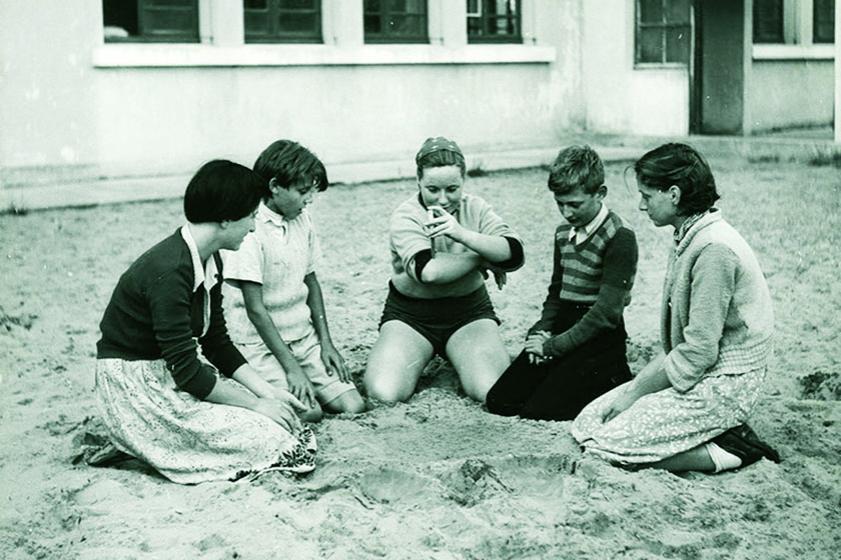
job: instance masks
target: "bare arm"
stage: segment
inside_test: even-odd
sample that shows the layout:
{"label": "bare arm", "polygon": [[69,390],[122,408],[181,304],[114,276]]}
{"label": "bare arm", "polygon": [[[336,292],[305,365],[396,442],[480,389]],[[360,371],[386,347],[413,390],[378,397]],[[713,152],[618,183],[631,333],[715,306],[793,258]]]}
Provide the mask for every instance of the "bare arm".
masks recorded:
{"label": "bare arm", "polygon": [[286,373],[288,382],[293,394],[302,401],[306,403],[314,403],[315,397],[313,388],[288,346],[282,339],[263,302],[261,284],[245,281],[240,281],[236,283],[242,292],[247,314],[252,323],[263,341],[278,361]]}
{"label": "bare arm", "polygon": [[637,400],[645,395],[663,390],[672,386],[666,374],[664,367],[665,354],[661,351],[643,369],[632,382],[627,385],[625,391],[617,397],[613,403],[608,407],[603,416],[603,421],[607,422],[632,406]]}
{"label": "bare arm", "polygon": [[329,331],[322,291],[315,272],[305,275],[304,282],[308,288],[307,304],[310,310],[314,328],[317,334],[322,347],[322,359],[330,374],[337,373],[342,381],[350,381],[350,375],[343,359],[333,344]]}
{"label": "bare arm", "polygon": [[[287,392],[278,393],[275,397],[261,396],[240,390],[226,383],[217,382],[205,399],[210,402],[249,409],[271,419],[291,433],[295,433],[302,427],[295,411],[305,409],[300,401]],[[244,364],[233,373],[233,378],[251,389],[253,380],[251,376],[258,377],[249,365]]]}
{"label": "bare arm", "polygon": [[473,254],[461,254],[437,253],[426,265],[423,269],[420,280],[425,283],[438,284],[442,284],[455,281],[475,271],[481,267],[483,260],[479,255]]}
{"label": "bare arm", "polygon": [[512,255],[509,242],[503,236],[483,234],[463,227],[454,216],[439,207],[429,207],[438,216],[426,223],[428,237],[433,238],[445,235],[473,250],[483,259],[491,263],[503,262],[511,259]]}

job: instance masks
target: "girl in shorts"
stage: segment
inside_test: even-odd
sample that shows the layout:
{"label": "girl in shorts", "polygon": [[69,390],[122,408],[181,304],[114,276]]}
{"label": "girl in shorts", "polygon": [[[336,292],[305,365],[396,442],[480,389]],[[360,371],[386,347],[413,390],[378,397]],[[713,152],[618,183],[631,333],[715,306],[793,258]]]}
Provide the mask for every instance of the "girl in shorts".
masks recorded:
{"label": "girl in shorts", "polygon": [[424,368],[435,354],[445,356],[452,363],[468,396],[483,403],[487,392],[511,361],[499,335],[497,318],[484,284],[489,269],[502,287],[506,271],[517,270],[524,262],[522,243],[510,227],[481,198],[463,193],[466,168],[464,155],[456,143],[443,137],[427,138],[416,156],[418,190],[395,210],[390,221],[390,243],[393,271],[381,321],[379,337],[370,354],[364,380],[369,397],[387,402],[404,401],[410,397]]}

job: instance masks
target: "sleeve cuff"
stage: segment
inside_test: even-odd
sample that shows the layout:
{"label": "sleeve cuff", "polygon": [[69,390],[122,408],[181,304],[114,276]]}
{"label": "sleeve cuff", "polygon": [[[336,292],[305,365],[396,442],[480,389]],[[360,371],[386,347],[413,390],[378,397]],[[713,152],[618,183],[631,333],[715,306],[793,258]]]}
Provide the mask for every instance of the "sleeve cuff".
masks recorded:
{"label": "sleeve cuff", "polygon": [[211,393],[217,381],[216,377],[210,368],[205,366],[200,369],[200,371],[180,387],[180,389],[187,392],[201,400],[205,400],[207,396]]}

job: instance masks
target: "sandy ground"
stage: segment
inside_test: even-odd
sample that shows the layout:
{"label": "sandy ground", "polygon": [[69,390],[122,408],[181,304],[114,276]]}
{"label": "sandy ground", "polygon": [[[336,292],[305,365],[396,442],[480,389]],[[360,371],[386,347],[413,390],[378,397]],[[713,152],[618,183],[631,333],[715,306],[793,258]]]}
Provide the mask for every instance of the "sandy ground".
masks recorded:
{"label": "sandy ground", "polygon": [[[841,179],[837,168],[715,160],[725,215],[744,233],[763,263],[776,304],[778,339],[765,397],[751,424],[784,456],[780,466],[764,461],[740,471],[714,476],[647,471],[630,473],[582,457],[565,424],[495,417],[464,397],[448,364],[436,360],[411,401],[360,415],[330,417],[316,427],[320,448],[317,471],[300,479],[273,473],[251,482],[175,486],[136,461],[108,470],[72,464],[86,431],[100,432],[92,397],[94,351],[98,322],[117,277],[138,254],[181,224],[180,201],[169,201],[1,216],[0,369],[0,558],[303,558],[678,558],[682,559],[835,558],[841,545],[841,358],[838,335],[841,300]],[[387,214],[414,189],[409,181],[333,187],[319,196],[313,210],[323,242],[326,263],[319,269],[334,338],[358,377],[374,337],[388,277]],[[509,351],[516,354],[525,329],[537,316],[551,268],[551,233],[559,219],[545,186],[545,171],[531,170],[470,179],[467,188],[491,201],[525,238],[528,262],[501,293],[491,288]],[[621,165],[609,168],[610,203],[637,231],[642,255],[633,302],[626,312],[633,370],[638,371],[656,344],[659,291],[671,232],[654,229],[636,209],[636,196],[622,183]]]}

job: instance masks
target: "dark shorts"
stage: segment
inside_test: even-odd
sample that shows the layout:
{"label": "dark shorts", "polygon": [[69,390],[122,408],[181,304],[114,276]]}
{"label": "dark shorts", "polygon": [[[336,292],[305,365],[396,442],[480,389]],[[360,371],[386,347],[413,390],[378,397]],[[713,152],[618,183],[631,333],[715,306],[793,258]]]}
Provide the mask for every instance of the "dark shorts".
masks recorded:
{"label": "dark shorts", "polygon": [[465,296],[424,299],[407,296],[400,292],[389,282],[389,291],[380,322],[380,327],[387,322],[395,320],[405,323],[424,337],[432,344],[435,353],[443,355],[449,338],[463,326],[481,319],[490,319],[499,324],[500,322],[494,311],[492,303],[484,286]]}

